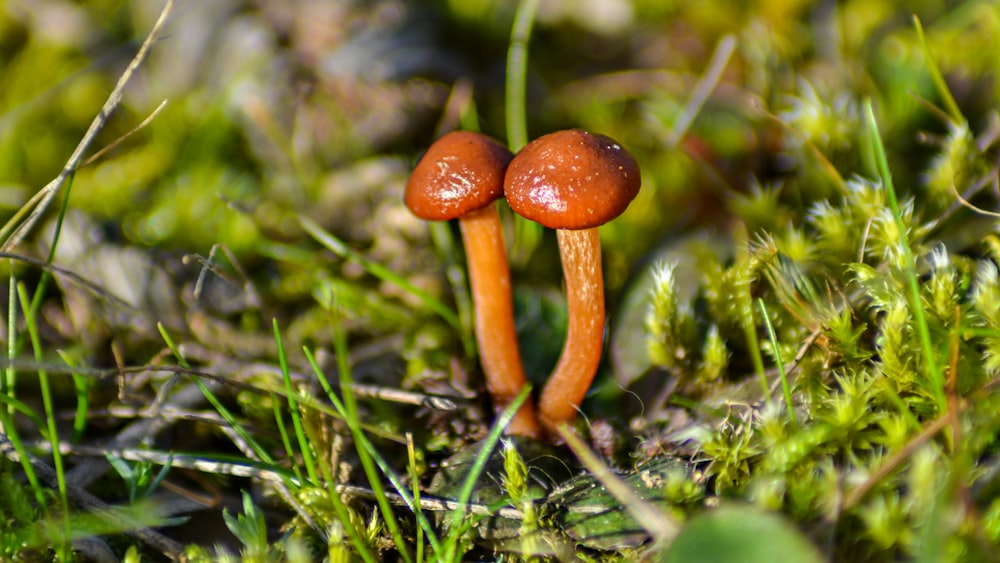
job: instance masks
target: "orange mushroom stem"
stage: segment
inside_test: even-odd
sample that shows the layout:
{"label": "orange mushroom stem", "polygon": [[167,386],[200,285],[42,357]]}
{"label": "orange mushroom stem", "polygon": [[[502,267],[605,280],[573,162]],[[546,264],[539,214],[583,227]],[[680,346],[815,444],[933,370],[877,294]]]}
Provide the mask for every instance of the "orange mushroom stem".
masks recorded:
{"label": "orange mushroom stem", "polygon": [[[469,132],[452,132],[438,139],[417,164],[407,183],[404,202],[415,215],[427,220],[443,220],[458,219],[466,252],[470,283],[476,318],[476,337],[486,385],[498,412],[508,407],[527,384],[518,345],[514,322],[510,277],[501,223],[494,202],[503,195],[503,177],[512,156],[507,148],[485,135]],[[520,408],[505,431],[510,434],[539,437],[541,433],[533,403],[527,400]]]}
{"label": "orange mushroom stem", "polygon": [[504,183],[505,196],[514,211],[524,217],[556,230],[564,273],[567,298],[568,321],[567,334],[559,360],[542,392],[538,406],[540,420],[545,432],[554,437],[558,426],[572,421],[596,374],[602,353],[605,312],[600,244],[597,227],[620,215],[637,194],[640,186],[640,175],[637,163],[628,152],[612,139],[580,130],[566,130],[543,136],[526,145],[509,164]]}

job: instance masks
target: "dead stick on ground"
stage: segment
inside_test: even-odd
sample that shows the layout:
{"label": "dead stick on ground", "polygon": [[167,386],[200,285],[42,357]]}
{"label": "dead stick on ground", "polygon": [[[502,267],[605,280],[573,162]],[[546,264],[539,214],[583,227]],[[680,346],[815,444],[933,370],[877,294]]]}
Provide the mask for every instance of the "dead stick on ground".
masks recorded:
{"label": "dead stick on ground", "polygon": [[[157,20],[133,59],[119,78],[109,97],[57,177],[39,191],[31,199],[0,231],[0,240],[5,239],[0,251],[10,252],[20,243],[47,209],[63,184],[75,171],[83,158],[84,154],[120,103],[123,96],[125,87],[138,67],[142,64],[159,32],[166,21],[173,6],[173,0],[167,0]],[[29,209],[31,213],[21,222],[24,212]]]}

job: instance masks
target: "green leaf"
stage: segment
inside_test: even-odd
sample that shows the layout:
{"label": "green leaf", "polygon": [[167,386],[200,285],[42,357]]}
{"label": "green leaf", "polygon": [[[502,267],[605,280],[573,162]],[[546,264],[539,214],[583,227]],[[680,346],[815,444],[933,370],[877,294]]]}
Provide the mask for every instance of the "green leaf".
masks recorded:
{"label": "green leaf", "polygon": [[825,561],[814,546],[786,520],[776,514],[762,511],[750,505],[730,504],[705,513],[691,520],[679,534],[671,545],[657,560],[666,562],[705,563],[752,563],[756,562],[779,563],[784,562],[809,563]]}

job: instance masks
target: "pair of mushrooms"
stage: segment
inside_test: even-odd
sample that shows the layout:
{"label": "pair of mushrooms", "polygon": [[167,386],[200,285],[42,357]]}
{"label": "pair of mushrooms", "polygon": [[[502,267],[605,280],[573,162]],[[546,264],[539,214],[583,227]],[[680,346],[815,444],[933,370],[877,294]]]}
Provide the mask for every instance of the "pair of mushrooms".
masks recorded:
{"label": "pair of mushrooms", "polygon": [[437,140],[417,164],[407,183],[404,202],[416,216],[426,220],[458,220],[465,247],[476,318],[476,334],[486,385],[498,411],[505,409],[527,384],[515,333],[509,269],[496,200],[504,196],[516,214],[556,230],[564,273],[568,310],[567,336],[558,363],[540,395],[537,411],[531,401],[525,402],[506,429],[509,434],[554,438],[556,426],[572,421],[596,373],[603,348],[604,296],[598,227],[623,213],[640,188],[639,166],[630,154],[612,139],[580,130],[567,130],[548,134],[529,143],[515,156],[504,146],[486,135],[470,132],[452,132]]}

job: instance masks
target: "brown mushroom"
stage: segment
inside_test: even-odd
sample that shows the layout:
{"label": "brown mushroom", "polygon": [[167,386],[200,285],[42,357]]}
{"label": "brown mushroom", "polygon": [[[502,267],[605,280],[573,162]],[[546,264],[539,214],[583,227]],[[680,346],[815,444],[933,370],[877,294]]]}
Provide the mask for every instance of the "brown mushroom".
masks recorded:
{"label": "brown mushroom", "polygon": [[[470,282],[476,317],[476,334],[481,363],[488,390],[498,411],[504,410],[527,385],[518,345],[514,322],[509,269],[501,225],[494,201],[503,196],[503,180],[506,168],[513,156],[506,147],[487,136],[471,132],[452,132],[437,140],[417,164],[407,183],[404,202],[414,215],[427,220],[445,220],[458,219],[466,251]],[[523,404],[506,430],[510,434],[538,437],[540,433],[533,402],[529,400]]]}
{"label": "brown mushroom", "polygon": [[557,364],[541,395],[538,406],[540,420],[546,432],[554,437],[557,425],[572,421],[596,373],[602,352],[604,325],[604,300],[600,245],[597,228],[621,214],[637,194],[640,186],[640,175],[637,163],[629,153],[612,139],[580,130],[566,130],[543,136],[526,145],[509,164],[504,183],[505,196],[514,211],[524,217],[556,230],[564,273],[569,321],[566,340]]}

